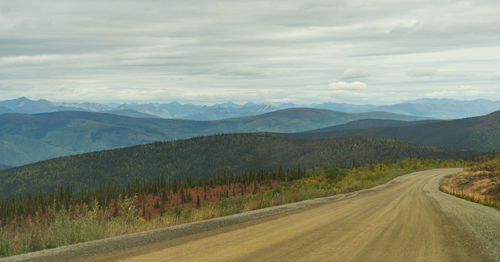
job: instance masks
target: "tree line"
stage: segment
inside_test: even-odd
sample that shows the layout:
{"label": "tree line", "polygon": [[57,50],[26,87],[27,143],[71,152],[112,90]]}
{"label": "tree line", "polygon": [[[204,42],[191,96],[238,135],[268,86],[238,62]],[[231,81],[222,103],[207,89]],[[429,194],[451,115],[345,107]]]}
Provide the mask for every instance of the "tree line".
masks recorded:
{"label": "tree line", "polygon": [[[50,216],[49,212],[57,212],[61,210],[73,211],[83,205],[92,208],[96,205],[106,207],[118,203],[125,198],[136,197],[141,201],[145,201],[147,195],[159,199],[163,202],[169,200],[169,196],[177,194],[180,198],[179,205],[193,201],[196,206],[200,206],[200,195],[195,199],[186,191],[193,188],[202,188],[205,195],[207,190],[218,186],[233,185],[233,192],[237,185],[242,189],[238,192],[245,192],[249,186],[256,192],[258,185],[270,185],[274,182],[280,183],[300,179],[306,177],[306,169],[299,167],[284,170],[281,166],[278,170],[269,171],[261,169],[236,175],[232,173],[223,172],[212,176],[195,179],[191,177],[183,178],[179,177],[171,179],[160,177],[154,180],[136,180],[123,186],[114,184],[101,185],[93,189],[84,189],[75,192],[71,186],[61,186],[57,192],[44,193],[41,188],[37,194],[30,193],[16,197],[0,199],[0,221],[4,224],[17,218],[24,218],[40,214]],[[219,194],[219,198],[229,197],[230,192],[224,191]]]}

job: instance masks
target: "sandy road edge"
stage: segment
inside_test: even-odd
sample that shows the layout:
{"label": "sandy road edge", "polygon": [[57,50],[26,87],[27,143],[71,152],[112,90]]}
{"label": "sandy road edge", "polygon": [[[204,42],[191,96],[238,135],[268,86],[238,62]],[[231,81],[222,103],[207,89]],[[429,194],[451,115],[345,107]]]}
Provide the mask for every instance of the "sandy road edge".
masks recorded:
{"label": "sandy road edge", "polygon": [[130,234],[86,242],[50,249],[3,258],[0,259],[1,262],[14,261],[68,261],[75,260],[117,251],[140,247],[160,241],[171,240],[182,237],[205,232],[262,218],[283,214],[312,207],[364,193],[380,190],[395,183],[398,183],[406,179],[430,170],[426,170],[399,176],[383,184],[368,189],[309,200],[255,210],[237,214],[168,227],[154,230]]}
{"label": "sandy road edge", "polygon": [[427,195],[433,198],[439,206],[441,210],[450,216],[459,220],[463,226],[477,241],[480,245],[479,247],[482,253],[492,261],[500,261],[500,211],[492,207],[473,202],[448,193],[442,192],[439,188],[441,181],[452,174],[442,174],[431,179],[424,189]]}

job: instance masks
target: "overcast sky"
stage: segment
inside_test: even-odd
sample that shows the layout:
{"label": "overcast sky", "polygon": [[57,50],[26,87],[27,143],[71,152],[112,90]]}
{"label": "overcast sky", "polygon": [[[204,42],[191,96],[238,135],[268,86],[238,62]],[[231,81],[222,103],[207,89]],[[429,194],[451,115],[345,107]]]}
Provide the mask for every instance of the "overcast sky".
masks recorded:
{"label": "overcast sky", "polygon": [[181,102],[212,103],[230,101],[318,103],[323,102],[372,103],[376,104],[393,103],[417,98],[500,99],[500,0],[431,0],[409,1],[398,0],[294,1],[189,1],[88,1],[26,1],[0,1],[0,100],[23,96],[60,101],[131,102],[167,102],[176,100]]}

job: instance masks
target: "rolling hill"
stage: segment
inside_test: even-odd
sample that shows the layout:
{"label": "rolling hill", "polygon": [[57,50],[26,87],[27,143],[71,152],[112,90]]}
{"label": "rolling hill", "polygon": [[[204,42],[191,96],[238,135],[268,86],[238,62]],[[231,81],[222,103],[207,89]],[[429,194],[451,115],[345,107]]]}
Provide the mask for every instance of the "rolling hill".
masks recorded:
{"label": "rolling hill", "polygon": [[340,130],[336,127],[328,128],[319,130],[286,135],[290,137],[309,139],[328,139],[354,137],[383,137],[392,138],[412,143],[428,145],[457,150],[491,151],[500,149],[500,111],[483,116],[455,120],[439,121],[415,125],[403,126],[392,126],[373,128],[344,130]]}
{"label": "rolling hill", "polygon": [[361,119],[386,119],[406,121],[424,120],[425,118],[382,112],[352,113],[346,113],[335,111],[306,108],[291,108],[255,116],[234,119],[222,120],[227,122],[236,121],[241,123],[242,131],[247,130],[251,130],[251,132],[298,132],[315,129],[314,127],[320,125],[323,127],[342,124]]}
{"label": "rolling hill", "polygon": [[337,125],[319,129],[308,131],[305,133],[320,133],[334,131],[346,130],[359,129],[376,128],[383,127],[406,126],[419,125],[423,124],[437,122],[441,120],[432,120],[410,121],[391,120],[383,119],[364,119],[362,120],[357,120],[349,122],[345,124]]}
{"label": "rolling hill", "polygon": [[167,142],[160,142],[139,146],[90,153],[53,159],[7,170],[0,172],[0,196],[36,192],[41,188],[46,192],[52,192],[58,189],[58,185],[70,185],[76,190],[86,187],[95,187],[106,183],[123,185],[125,183],[145,179],[154,179],[160,176],[167,177],[199,177],[212,176],[214,172],[232,171],[236,173],[246,170],[253,170],[257,168],[272,169],[297,167],[300,163],[301,167],[311,167],[316,165],[351,164],[354,159],[359,164],[374,161],[382,162],[386,158],[397,160],[411,157],[444,159],[468,156],[467,152],[450,151],[433,147],[410,144],[391,139],[369,138],[354,138],[335,140],[303,140],[256,134],[233,134],[231,135],[219,135]]}
{"label": "rolling hill", "polygon": [[149,143],[159,141],[181,139],[204,135],[227,133],[267,132],[296,132],[345,123],[354,120],[370,118],[377,118],[403,120],[419,120],[415,117],[381,112],[353,114],[324,110],[301,108],[276,111],[256,116],[213,121],[200,121],[173,119],[136,118],[100,113],[73,111],[67,111],[29,115],[25,114],[8,114],[0,115],[0,158],[4,164],[16,166],[62,156]]}

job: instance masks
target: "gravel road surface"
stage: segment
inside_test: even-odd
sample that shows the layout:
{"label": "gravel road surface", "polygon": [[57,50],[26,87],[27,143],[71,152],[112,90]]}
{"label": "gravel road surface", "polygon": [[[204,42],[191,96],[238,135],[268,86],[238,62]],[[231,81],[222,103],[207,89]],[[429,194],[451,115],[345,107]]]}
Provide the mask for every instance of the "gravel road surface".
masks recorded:
{"label": "gravel road surface", "polygon": [[457,172],[461,169],[437,169],[407,175],[386,186],[352,195],[343,199],[299,212],[245,223],[197,235],[193,235],[110,256],[105,258],[121,261],[500,261],[500,211],[470,202],[443,193],[438,190],[440,178]]}
{"label": "gravel road surface", "polygon": [[0,261],[206,261],[453,261],[500,261],[500,211],[443,193],[438,190],[440,180],[445,176],[458,172],[462,169],[435,169],[401,176],[384,185],[367,190],[258,210],[240,214],[150,231],[83,243],[6,258]]}

